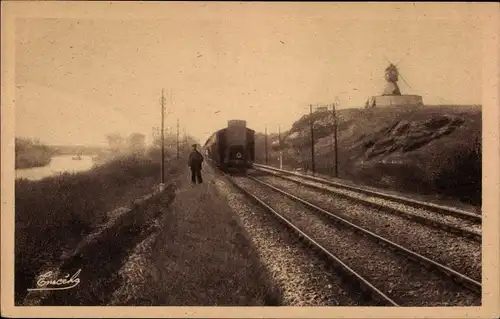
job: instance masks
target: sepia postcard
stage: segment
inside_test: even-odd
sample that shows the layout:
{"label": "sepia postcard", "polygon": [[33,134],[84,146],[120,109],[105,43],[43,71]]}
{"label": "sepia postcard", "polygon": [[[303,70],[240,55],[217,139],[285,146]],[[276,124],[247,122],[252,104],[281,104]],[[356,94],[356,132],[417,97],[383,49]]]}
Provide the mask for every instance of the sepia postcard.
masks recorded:
{"label": "sepia postcard", "polygon": [[2,65],[1,150],[2,214],[1,315],[7,317],[54,317],[361,318],[496,318],[500,317],[499,244],[499,49],[500,7],[498,3],[321,2],[2,1]]}

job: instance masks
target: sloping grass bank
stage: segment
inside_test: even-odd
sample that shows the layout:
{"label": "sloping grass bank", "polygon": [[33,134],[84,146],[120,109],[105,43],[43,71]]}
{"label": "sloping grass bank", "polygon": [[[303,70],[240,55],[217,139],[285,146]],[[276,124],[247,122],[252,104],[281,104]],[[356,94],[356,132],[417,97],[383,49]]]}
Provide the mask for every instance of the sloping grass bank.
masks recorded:
{"label": "sloping grass bank", "polygon": [[[26,289],[35,284],[34,279],[42,271],[61,262],[61,255],[75,248],[82,238],[108,219],[107,213],[117,207],[130,205],[134,199],[151,192],[153,186],[159,182],[160,164],[146,157],[129,157],[116,160],[87,172],[75,174],[66,174],[37,181],[16,180],[15,190],[15,303],[20,304],[26,294]],[[179,173],[180,163],[173,159],[166,162],[166,179],[174,179]]]}
{"label": "sloping grass bank", "polygon": [[[129,258],[137,245],[150,236],[158,231],[158,227],[155,221],[157,217],[163,213],[162,208],[168,207],[175,197],[175,183],[169,182],[167,188],[162,191],[158,189],[137,201],[134,205],[120,215],[114,220],[85,238],[69,258],[65,258],[59,269],[62,274],[74,274],[81,269],[79,276],[80,282],[78,288],[54,292],[41,301],[41,305],[46,306],[99,306],[108,305],[113,296],[114,291],[123,285],[123,279],[120,275],[120,269]],[[29,298],[28,303],[41,294],[34,293],[35,298]]]}
{"label": "sloping grass bank", "polygon": [[[481,157],[482,111],[480,106],[426,106],[420,108],[396,107],[365,109],[346,109],[338,111],[338,172],[340,178],[350,180],[357,183],[412,194],[423,195],[441,200],[451,201],[481,207]],[[311,171],[311,152],[310,115],[305,115],[294,123],[290,130],[282,133],[283,157],[283,165],[292,169],[299,168]],[[312,114],[314,125],[315,167],[317,172],[323,174],[332,174],[333,160],[334,156],[332,144],[332,112],[317,112]],[[268,164],[278,166],[277,136],[269,136]],[[257,162],[265,162],[265,145],[263,136],[259,134],[256,139]]]}

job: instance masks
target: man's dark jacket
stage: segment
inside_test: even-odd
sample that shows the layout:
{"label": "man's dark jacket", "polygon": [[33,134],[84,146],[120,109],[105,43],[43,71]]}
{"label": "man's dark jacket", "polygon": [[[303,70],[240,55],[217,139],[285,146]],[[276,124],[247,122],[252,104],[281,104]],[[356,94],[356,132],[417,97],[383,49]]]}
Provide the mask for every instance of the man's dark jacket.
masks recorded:
{"label": "man's dark jacket", "polygon": [[192,151],[189,156],[189,160],[188,165],[194,170],[201,170],[202,164],[202,163],[204,159],[202,155],[199,151],[195,150],[196,151]]}

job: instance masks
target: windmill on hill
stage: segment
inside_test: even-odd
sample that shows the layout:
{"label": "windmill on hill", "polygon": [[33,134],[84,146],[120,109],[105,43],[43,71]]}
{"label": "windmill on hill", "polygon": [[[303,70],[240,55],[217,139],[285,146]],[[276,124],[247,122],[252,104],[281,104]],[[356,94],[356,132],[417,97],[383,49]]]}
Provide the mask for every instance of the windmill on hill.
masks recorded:
{"label": "windmill on hill", "polygon": [[398,66],[402,60],[401,60],[395,64],[386,58],[390,65],[385,69],[385,79],[387,83],[383,93],[384,96],[391,95],[401,95],[400,89],[397,83],[400,77],[406,85],[410,88],[410,86],[401,74],[398,68]]}
{"label": "windmill on hill", "polygon": [[411,87],[404,78],[401,74],[398,68],[398,64],[402,61],[401,60],[395,64],[390,61],[386,58],[389,63],[384,72],[386,83],[385,87],[381,96],[373,96],[366,101],[366,107],[385,106],[422,106],[423,104],[422,97],[418,95],[402,95],[400,88],[398,84],[399,79],[402,79],[405,84],[410,88]]}

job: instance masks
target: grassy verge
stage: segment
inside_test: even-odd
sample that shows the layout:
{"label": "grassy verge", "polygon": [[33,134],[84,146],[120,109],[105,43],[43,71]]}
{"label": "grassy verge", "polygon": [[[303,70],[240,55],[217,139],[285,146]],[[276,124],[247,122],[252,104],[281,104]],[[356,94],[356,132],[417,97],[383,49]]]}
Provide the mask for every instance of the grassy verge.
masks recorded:
{"label": "grassy verge", "polygon": [[[105,213],[119,206],[127,206],[136,198],[150,192],[153,185],[158,183],[160,167],[160,163],[152,160],[147,157],[129,157],[116,160],[87,172],[75,174],[66,174],[37,181],[16,180],[15,189],[15,298],[16,304],[21,302],[26,293],[26,289],[34,284],[34,278],[43,270],[60,262],[62,253],[73,249],[84,236],[106,221],[108,217]],[[166,167],[166,176],[174,176],[179,173],[178,163],[174,160],[167,160]]]}
{"label": "grassy verge", "polygon": [[141,287],[124,291],[116,305],[155,306],[275,306],[281,304],[281,294],[273,285],[269,277],[244,229],[222,195],[217,191],[214,183],[216,179],[209,168],[203,170],[204,183],[196,186],[189,185],[189,172],[185,169],[185,175],[180,179],[178,192],[172,205],[161,208],[160,230],[145,254],[145,260],[139,263],[147,266],[130,266],[129,277],[143,277],[137,281]]}

